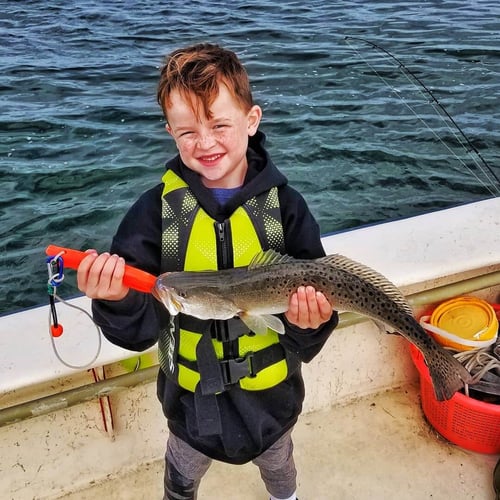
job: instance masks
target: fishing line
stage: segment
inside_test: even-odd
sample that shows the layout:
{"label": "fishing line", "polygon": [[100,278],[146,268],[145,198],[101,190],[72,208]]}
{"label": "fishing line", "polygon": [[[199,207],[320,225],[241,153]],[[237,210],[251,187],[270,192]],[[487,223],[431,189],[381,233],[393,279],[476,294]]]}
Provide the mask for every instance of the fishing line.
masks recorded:
{"label": "fishing line", "polygon": [[[470,140],[465,133],[449,113],[420,78],[412,71],[398,58],[382,47],[366,39],[346,35],[345,40],[348,45],[369,68],[373,71],[410,111],[425,127],[476,179],[488,192],[494,196],[500,196],[500,179],[493,170]],[[400,70],[407,80],[423,97],[431,99],[430,103],[439,117],[453,136],[469,155],[477,168],[490,184],[486,183],[457,155],[415,110],[403,97],[399,91],[366,59],[356,47],[349,43],[349,40],[356,40],[367,44],[377,50],[397,64],[398,69]],[[451,127],[447,120],[453,124],[454,128]],[[472,155],[472,150],[476,156]]]}
{"label": "fishing line", "polygon": [[[99,356],[101,350],[102,342],[101,335],[99,327],[95,323],[91,315],[84,309],[78,306],[72,304],[68,302],[62,298],[54,292],[54,298],[56,299],[65,305],[72,308],[84,313],[93,323],[97,331],[97,339],[98,343],[96,352],[93,358],[88,362],[84,364],[80,365],[75,365],[71,364],[63,359],[58,350],[56,344],[54,335],[50,334],[50,337],[53,350],[56,357],[61,363],[67,367],[74,369],[85,369],[90,368]],[[52,317],[49,311],[49,332],[51,332],[51,321]]]}
{"label": "fishing line", "polygon": [[[48,325],[49,335],[54,353],[57,359],[65,366],[74,369],[87,369],[96,361],[100,353],[102,345],[101,333],[99,327],[95,322],[91,315],[84,309],[68,302],[58,295],[56,291],[57,287],[61,285],[64,279],[62,252],[55,256],[51,256],[47,258],[48,279],[47,286],[49,297],[49,303],[50,305],[48,317]],[[73,365],[63,359],[58,350],[56,345],[55,338],[59,336],[63,333],[63,328],[58,320],[56,308],[56,300],[67,306],[84,313],[91,321],[94,325],[97,331],[97,341],[98,343],[96,352],[94,356],[89,362],[82,365]]]}
{"label": "fishing line", "polygon": [[[457,141],[467,152],[474,151],[478,157],[470,156],[477,167],[490,182],[493,181],[487,177],[490,175],[494,178],[497,184],[500,184],[500,180],[480,153],[446,109],[439,101],[432,92],[417,75],[413,72],[398,58],[382,47],[370,41],[361,38],[346,36],[347,43],[370,68],[398,97],[405,105],[421,122],[444,146],[454,156],[462,163],[491,194],[495,194],[456,154],[427,123],[408,103],[401,95],[399,91],[392,86],[363,56],[360,52],[353,47],[347,40],[350,39],[361,41],[380,51],[397,63],[398,67],[409,82],[425,97],[429,96],[431,99],[430,103],[434,109],[438,108],[445,116],[441,115],[438,111],[438,115]],[[451,128],[446,121],[447,117],[456,129]],[[496,194],[500,194],[500,190],[497,187]],[[481,160],[480,164],[477,160],[477,157]],[[418,86],[414,83],[417,82]]]}

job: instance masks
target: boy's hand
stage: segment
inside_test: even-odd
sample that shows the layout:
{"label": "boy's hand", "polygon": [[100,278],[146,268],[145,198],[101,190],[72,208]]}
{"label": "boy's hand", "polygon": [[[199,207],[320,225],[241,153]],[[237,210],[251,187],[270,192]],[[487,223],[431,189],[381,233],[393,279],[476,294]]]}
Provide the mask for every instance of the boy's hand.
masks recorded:
{"label": "boy's hand", "polygon": [[117,255],[111,255],[108,253],[98,254],[95,250],[91,249],[86,251],[87,255],[80,264],[77,271],[77,282],[79,290],[86,294],[88,298],[97,299],[112,300],[117,301],[122,299],[128,294],[129,288],[123,285],[123,280],[125,265],[125,260]]}
{"label": "boy's hand", "polygon": [[330,319],[333,309],[331,305],[326,298],[321,292],[317,292],[312,286],[305,287],[301,286],[290,298],[289,303],[289,308],[285,315],[286,319],[291,323],[303,329],[311,328],[315,329]]}

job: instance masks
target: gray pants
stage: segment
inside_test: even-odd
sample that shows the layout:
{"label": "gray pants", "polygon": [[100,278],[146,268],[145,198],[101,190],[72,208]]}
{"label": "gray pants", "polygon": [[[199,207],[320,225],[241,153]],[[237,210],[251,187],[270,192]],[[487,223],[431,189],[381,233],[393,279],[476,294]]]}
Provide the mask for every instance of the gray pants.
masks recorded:
{"label": "gray pants", "polygon": [[[196,498],[196,493],[200,480],[207,471],[212,461],[209,457],[202,454],[174,435],[170,434],[167,443],[165,477],[165,500],[172,498],[183,498],[172,493],[172,482],[193,491],[193,496],[185,498]],[[293,457],[293,445],[290,430],[268,449],[252,462],[259,467],[261,476],[269,493],[276,498],[289,498],[296,490],[296,470]]]}

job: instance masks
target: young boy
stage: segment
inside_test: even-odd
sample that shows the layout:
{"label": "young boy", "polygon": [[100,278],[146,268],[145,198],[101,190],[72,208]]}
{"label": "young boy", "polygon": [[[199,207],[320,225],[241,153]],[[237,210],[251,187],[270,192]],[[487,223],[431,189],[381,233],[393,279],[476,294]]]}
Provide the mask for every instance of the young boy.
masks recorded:
{"label": "young boy", "polygon": [[226,321],[204,321],[184,315],[170,317],[167,309],[150,295],[130,290],[122,282],[125,262],[155,275],[169,271],[218,269],[248,265],[254,255],[269,248],[300,258],[316,258],[324,255],[318,226],[301,196],[287,184],[286,178],[276,169],[264,147],[264,136],[258,129],[262,113],[261,108],[253,103],[248,76],[235,54],[216,45],[202,44],[173,51],[165,60],[158,89],[158,99],[167,121],[166,129],[175,141],[179,154],[167,163],[162,183],[143,194],[126,215],[113,239],[110,253],[97,254],[93,249],[80,265],[77,275],[79,289],[93,300],[93,314],[107,339],[124,348],[141,351],[158,342],[160,365],[157,392],[167,418],[170,432],[166,450],[165,499],[194,499],[201,479],[213,458],[238,465],[252,460],[258,466],[271,499],[296,499],[296,473],[292,453],[291,431],[302,409],[304,390],[300,364],[311,360],[320,350],[338,321],[327,299],[312,287],[301,287],[290,297],[288,310],[282,317],[286,327],[284,336],[269,329],[267,335],[255,335],[237,318]]}

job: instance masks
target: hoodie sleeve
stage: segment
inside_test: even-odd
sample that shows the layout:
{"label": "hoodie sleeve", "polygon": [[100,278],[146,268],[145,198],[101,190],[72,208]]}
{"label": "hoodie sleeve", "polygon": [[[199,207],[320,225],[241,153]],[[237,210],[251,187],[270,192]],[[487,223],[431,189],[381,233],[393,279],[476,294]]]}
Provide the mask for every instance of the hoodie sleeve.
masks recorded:
{"label": "hoodie sleeve", "polygon": [[[152,295],[131,290],[122,301],[92,300],[92,306],[93,316],[96,322],[100,326],[104,336],[111,342],[129,350],[142,351],[154,345],[158,338],[159,326],[166,321],[167,311]],[[161,257],[161,251],[159,246],[161,241],[161,184],[143,194],[129,210],[122,221],[113,239],[110,252],[122,256],[128,264],[148,272],[156,276],[160,273]]]}
{"label": "hoodie sleeve", "polygon": [[[287,185],[280,190],[280,205],[282,209],[282,218],[284,229],[286,252],[295,258],[308,259],[315,259],[325,255],[321,240],[320,229],[318,224],[311,213],[303,197],[292,188]],[[283,314],[281,318],[285,324],[286,334],[279,339],[285,348],[297,354],[303,362],[309,362],[317,355],[338,323],[338,313],[334,311],[331,318],[317,329],[302,329],[289,323]]]}

